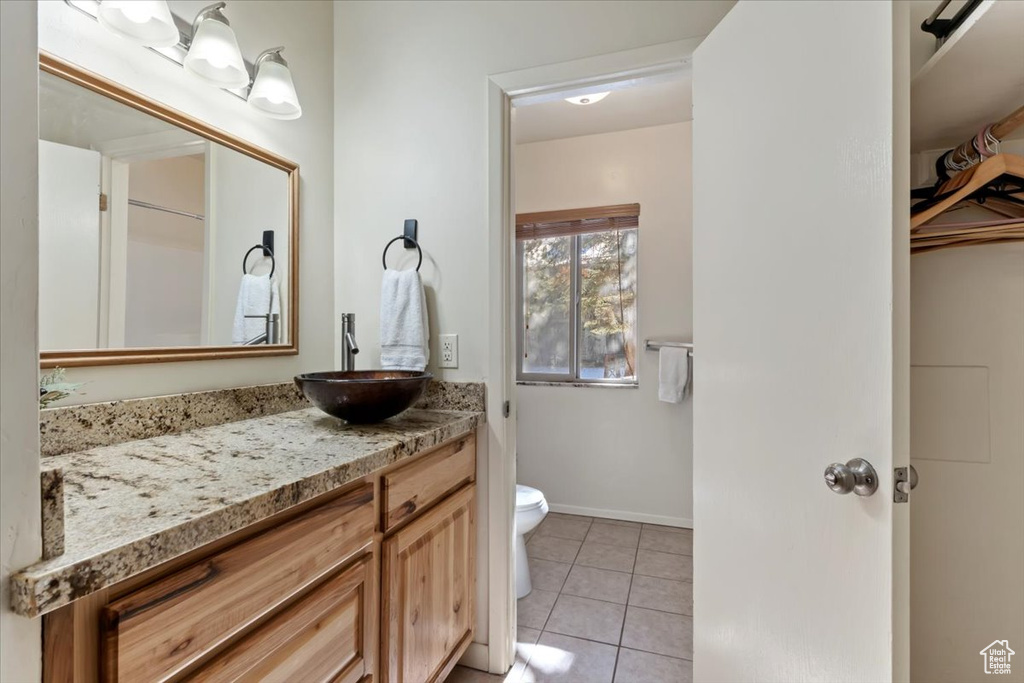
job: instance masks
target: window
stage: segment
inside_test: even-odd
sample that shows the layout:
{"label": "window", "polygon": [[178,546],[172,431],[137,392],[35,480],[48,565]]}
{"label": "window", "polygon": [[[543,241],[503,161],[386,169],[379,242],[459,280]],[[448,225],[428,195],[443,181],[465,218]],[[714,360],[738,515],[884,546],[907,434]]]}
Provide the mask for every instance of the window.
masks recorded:
{"label": "window", "polygon": [[518,380],[523,381],[549,381],[636,384],[637,318],[636,314],[637,282],[638,204],[517,215],[516,227],[518,270],[519,352]]}

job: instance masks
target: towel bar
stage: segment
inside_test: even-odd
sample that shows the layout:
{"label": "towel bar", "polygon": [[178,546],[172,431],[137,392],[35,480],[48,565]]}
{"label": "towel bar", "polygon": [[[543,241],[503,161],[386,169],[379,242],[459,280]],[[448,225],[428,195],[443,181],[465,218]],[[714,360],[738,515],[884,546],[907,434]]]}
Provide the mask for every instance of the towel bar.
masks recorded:
{"label": "towel bar", "polygon": [[648,339],[644,343],[644,348],[649,351],[660,349],[664,347],[669,348],[684,348],[689,350],[691,356],[693,353],[694,346],[693,342],[660,341]]}

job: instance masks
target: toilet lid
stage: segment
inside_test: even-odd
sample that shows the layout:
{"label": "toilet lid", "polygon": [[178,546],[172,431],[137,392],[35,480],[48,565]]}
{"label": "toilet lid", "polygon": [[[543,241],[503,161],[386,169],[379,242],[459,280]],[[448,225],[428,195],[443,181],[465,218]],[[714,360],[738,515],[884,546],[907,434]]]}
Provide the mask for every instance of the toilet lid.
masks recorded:
{"label": "toilet lid", "polygon": [[542,492],[531,487],[516,484],[516,510],[524,510],[539,507],[545,502],[545,500]]}

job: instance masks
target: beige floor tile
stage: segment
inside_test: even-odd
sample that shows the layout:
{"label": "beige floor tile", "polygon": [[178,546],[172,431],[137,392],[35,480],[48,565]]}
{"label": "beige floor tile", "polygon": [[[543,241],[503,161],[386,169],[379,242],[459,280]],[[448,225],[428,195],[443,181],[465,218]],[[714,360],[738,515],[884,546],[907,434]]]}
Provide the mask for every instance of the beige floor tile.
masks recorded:
{"label": "beige floor tile", "polygon": [[692,683],[692,662],[687,660],[622,648],[620,647],[614,680],[614,683]]}
{"label": "beige floor tile", "polygon": [[521,682],[522,670],[517,671],[514,666],[507,675],[492,675],[482,671],[461,666],[456,666],[445,680],[445,683],[517,683]]}
{"label": "beige floor tile", "polygon": [[591,525],[591,518],[563,517],[553,517],[549,515],[536,529],[536,536],[546,536],[583,541]]}
{"label": "beige floor tile", "polygon": [[524,683],[611,683],[613,679],[617,650],[615,646],[588,641],[553,633],[545,632],[541,637],[520,680]]}
{"label": "beige floor tile", "polygon": [[531,593],[517,602],[517,625],[535,629],[543,629],[558,596],[556,592],[534,589]]}
{"label": "beige floor tile", "polygon": [[623,605],[562,594],[558,599],[544,628],[545,632],[562,634],[617,645],[620,637],[625,609]]}
{"label": "beige floor tile", "polygon": [[622,526],[595,521],[591,526],[587,535],[586,540],[605,544],[635,548],[637,547],[641,530],[637,528]]}
{"label": "beige floor tile", "polygon": [[645,527],[641,534],[639,547],[643,549],[692,556],[693,538],[691,533],[685,533],[686,530],[670,531]]}
{"label": "beige floor tile", "polygon": [[581,546],[581,541],[537,534],[526,544],[528,557],[572,564]]}
{"label": "beige floor tile", "polygon": [[628,605],[687,615],[693,615],[693,586],[692,582],[677,581],[634,574],[628,600]]}
{"label": "beige floor tile", "polygon": [[589,541],[584,542],[576,559],[576,564],[580,565],[629,573],[633,571],[633,566],[636,555],[636,549],[620,546],[615,546]]}
{"label": "beige floor tile", "polygon": [[634,574],[650,576],[680,581],[692,581],[693,576],[692,557],[688,556],[641,549],[637,553]]}
{"label": "beige floor tile", "polygon": [[532,628],[520,626],[517,626],[517,643],[521,643],[529,645],[536,644],[541,634],[541,630]]}
{"label": "beige floor tile", "polygon": [[643,525],[639,522],[602,518],[594,518],[594,522],[634,528],[640,529]]}
{"label": "beige floor tile", "polygon": [[622,647],[674,657],[692,659],[693,645],[693,617],[645,609],[630,606],[627,610],[621,643]]}
{"label": "beige floor tile", "polygon": [[549,512],[546,518],[558,518],[569,519],[584,520],[593,521],[595,518],[588,516],[557,512]]}
{"label": "beige floor tile", "polygon": [[629,594],[632,575],[627,573],[613,571],[578,565],[572,567],[567,579],[561,589],[562,594],[595,599],[622,604],[626,604]]}
{"label": "beige floor tile", "polygon": [[692,537],[693,529],[689,528],[644,523],[642,528],[673,533],[690,534]]}
{"label": "beige floor tile", "polygon": [[561,590],[565,580],[568,575],[572,565],[568,563],[557,562],[528,556],[528,562],[531,581],[533,587],[543,590],[557,592]]}
{"label": "beige floor tile", "polygon": [[502,683],[521,683],[522,675],[532,654],[536,648],[536,644],[543,632],[539,630],[520,626],[517,629],[517,636],[515,648],[515,657],[513,666]]}

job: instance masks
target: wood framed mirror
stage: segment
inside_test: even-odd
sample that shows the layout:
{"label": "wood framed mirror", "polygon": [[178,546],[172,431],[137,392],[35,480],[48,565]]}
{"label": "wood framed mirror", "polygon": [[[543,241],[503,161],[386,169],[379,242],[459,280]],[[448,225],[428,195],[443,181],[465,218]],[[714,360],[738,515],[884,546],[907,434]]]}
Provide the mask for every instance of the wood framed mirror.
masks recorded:
{"label": "wood framed mirror", "polygon": [[45,368],[184,361],[298,354],[299,172],[298,164],[47,53],[41,51],[39,98],[40,365]]}

